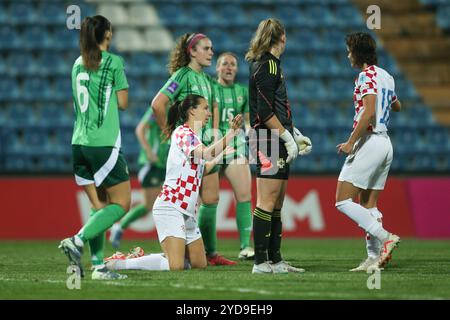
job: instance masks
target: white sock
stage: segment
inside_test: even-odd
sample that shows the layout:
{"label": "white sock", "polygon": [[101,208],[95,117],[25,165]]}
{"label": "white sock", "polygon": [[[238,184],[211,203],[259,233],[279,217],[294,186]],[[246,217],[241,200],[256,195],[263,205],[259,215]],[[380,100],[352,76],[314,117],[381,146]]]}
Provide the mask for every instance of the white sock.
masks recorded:
{"label": "white sock", "polygon": [[169,270],[169,264],[168,259],[163,256],[163,254],[151,254],[137,258],[129,259],[125,260],[125,269],[132,270],[139,270],[160,271],[164,271]]}
{"label": "white sock", "polygon": [[370,213],[370,211],[359,204],[353,202],[351,198],[336,203],[336,208],[341,212],[345,214],[354,221],[363,229],[368,233],[375,236],[375,237],[384,242],[384,240],[388,238],[389,234],[376,219]]}
{"label": "white sock", "polygon": [[[379,257],[382,246],[383,243],[378,239],[374,236],[368,233],[366,235],[366,246],[368,257],[374,258],[378,258]],[[371,215],[382,225],[382,221],[381,219],[383,216],[381,212],[375,207],[374,208],[370,208],[368,209]]]}

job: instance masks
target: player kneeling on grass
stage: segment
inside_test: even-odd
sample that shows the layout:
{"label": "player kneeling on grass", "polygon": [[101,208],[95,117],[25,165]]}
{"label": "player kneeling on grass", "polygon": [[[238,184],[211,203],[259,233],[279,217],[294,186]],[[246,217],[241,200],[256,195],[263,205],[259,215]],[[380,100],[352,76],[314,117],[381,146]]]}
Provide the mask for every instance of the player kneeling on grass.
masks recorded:
{"label": "player kneeling on grass", "polygon": [[[380,193],[384,187],[393,157],[393,151],[391,142],[387,132],[390,110],[401,111],[401,105],[395,94],[395,85],[393,77],[383,69],[377,66],[376,44],[374,39],[367,33],[355,33],[347,36],[346,40],[349,54],[348,56],[352,67],[358,67],[361,71],[355,83],[354,95],[355,111],[353,131],[347,142],[337,145],[338,151],[348,155],[339,175],[336,194],[336,206],[338,210],[345,214],[366,231],[368,258],[351,271],[364,271],[370,268],[376,268],[383,267],[390,260],[391,254],[400,241],[399,237],[385,230],[382,225],[381,220],[382,214],[377,208],[377,201]],[[352,199],[360,195],[360,204],[355,203]]]}
{"label": "player kneeling on grass", "polygon": [[[173,104],[169,110],[165,133],[171,140],[164,185],[153,207],[153,216],[158,235],[164,254],[156,254],[133,259],[133,269],[159,270],[156,268],[146,267],[151,263],[155,266],[160,266],[160,270],[182,270],[186,268],[186,257],[192,268],[205,268],[207,264],[204,245],[196,218],[197,203],[203,174],[214,167],[220,160],[224,151],[237,133],[242,123],[242,116],[238,115],[230,121],[230,130],[222,139],[207,147],[203,145],[198,135],[211,116],[207,101],[202,96],[191,94],[184,99]],[[142,266],[136,266],[141,262]]]}

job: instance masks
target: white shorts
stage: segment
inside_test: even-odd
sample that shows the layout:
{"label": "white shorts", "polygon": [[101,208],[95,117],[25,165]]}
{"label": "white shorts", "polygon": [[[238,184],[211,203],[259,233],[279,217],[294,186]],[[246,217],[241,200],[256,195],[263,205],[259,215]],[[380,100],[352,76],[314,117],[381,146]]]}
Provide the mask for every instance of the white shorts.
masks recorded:
{"label": "white shorts", "polygon": [[158,236],[160,243],[164,241],[166,237],[175,237],[184,239],[187,245],[201,238],[201,233],[195,217],[185,215],[169,205],[165,206],[160,206],[154,207],[152,213]]}
{"label": "white shorts", "polygon": [[346,181],[361,189],[383,190],[393,158],[393,148],[389,136],[381,133],[379,134],[370,134],[361,138],[355,145],[353,153],[347,157],[339,175],[338,181]]}

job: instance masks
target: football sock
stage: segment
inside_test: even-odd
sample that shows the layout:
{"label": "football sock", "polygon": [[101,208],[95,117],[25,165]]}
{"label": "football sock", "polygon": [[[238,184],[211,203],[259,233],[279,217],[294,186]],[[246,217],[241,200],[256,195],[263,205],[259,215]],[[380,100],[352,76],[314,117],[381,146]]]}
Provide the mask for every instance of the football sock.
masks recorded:
{"label": "football sock", "polygon": [[123,269],[136,270],[160,271],[169,270],[169,263],[167,258],[162,255],[164,254],[159,253],[157,254],[151,254],[147,255],[137,258],[123,260],[125,263],[125,268]]}
{"label": "football sock", "polygon": [[268,250],[268,258],[274,263],[279,263],[282,259],[280,249],[281,248],[282,230],[281,213],[281,209],[275,209],[272,214],[270,240]]}
{"label": "football sock", "polygon": [[250,246],[250,240],[252,228],[251,201],[247,201],[245,202],[237,202],[236,209],[236,221],[239,234],[240,244],[240,248],[241,250],[245,248]]}
{"label": "football sock", "polygon": [[384,240],[388,238],[389,234],[376,219],[370,213],[370,211],[359,204],[353,202],[351,198],[336,203],[336,208],[341,212],[345,214],[354,221],[363,229],[368,233],[374,236],[380,240],[384,242]]}
{"label": "football sock", "polygon": [[205,248],[206,254],[208,256],[214,256],[216,253],[216,245],[217,241],[216,230],[216,213],[218,204],[202,204],[199,209],[198,224],[203,240]]}
{"label": "football sock", "polygon": [[271,225],[271,213],[268,212],[256,207],[254,211],[253,220],[253,229],[255,252],[255,264],[260,264],[268,261],[268,248],[270,239]]}
{"label": "football sock", "polygon": [[94,216],[90,218],[86,224],[80,231],[78,235],[83,242],[85,242],[94,238],[101,233],[105,232],[108,229],[117,221],[122,218],[126,211],[119,205],[115,204],[111,204],[97,211]]}
{"label": "football sock", "polygon": [[[382,245],[382,242],[374,236],[373,236],[368,233],[366,235],[366,246],[368,257],[374,258],[378,258],[379,257]],[[374,208],[369,208],[369,210],[372,216],[377,219],[378,223],[379,221],[382,226],[382,214],[376,207]]]}
{"label": "football sock", "polygon": [[136,206],[129,211],[122,219],[120,223],[120,225],[122,229],[123,230],[127,229],[129,225],[133,222],[146,215],[147,211],[146,206],[142,204]]}
{"label": "football sock", "polygon": [[[100,234],[88,241],[91,254],[91,261],[93,266],[98,266],[103,265],[104,254],[105,236],[105,232],[101,232]],[[98,212],[95,209],[91,209],[90,215],[90,219],[92,219],[94,215]]]}

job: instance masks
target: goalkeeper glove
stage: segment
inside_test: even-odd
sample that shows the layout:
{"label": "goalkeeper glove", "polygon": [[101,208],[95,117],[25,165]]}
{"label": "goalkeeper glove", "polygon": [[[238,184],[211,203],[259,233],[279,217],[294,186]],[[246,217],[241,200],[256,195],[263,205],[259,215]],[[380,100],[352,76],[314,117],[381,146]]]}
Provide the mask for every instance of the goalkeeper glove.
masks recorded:
{"label": "goalkeeper glove", "polygon": [[294,127],[294,139],[298,147],[299,153],[300,156],[306,155],[310,153],[312,149],[312,144],[310,139],[302,134],[298,129]]}
{"label": "goalkeeper glove", "polygon": [[293,137],[287,129],[285,129],[283,133],[283,134],[280,135],[280,137],[284,142],[284,144],[287,150],[288,156],[286,160],[287,163],[289,163],[293,160],[298,156],[298,152],[299,150],[295,141]]}

